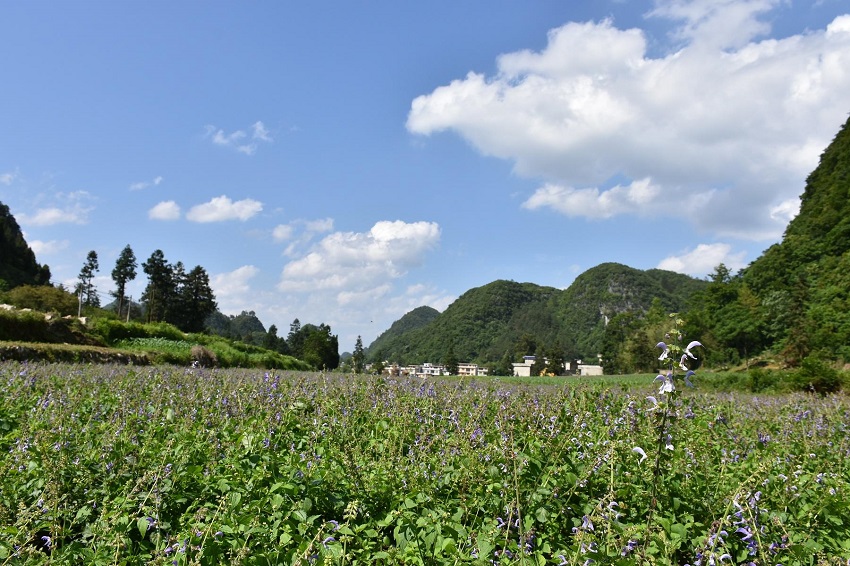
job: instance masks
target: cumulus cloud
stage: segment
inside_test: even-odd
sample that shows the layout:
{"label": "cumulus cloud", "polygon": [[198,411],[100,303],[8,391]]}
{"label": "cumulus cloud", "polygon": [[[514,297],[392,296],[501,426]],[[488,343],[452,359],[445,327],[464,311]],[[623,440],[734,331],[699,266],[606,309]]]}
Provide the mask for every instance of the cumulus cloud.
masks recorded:
{"label": "cumulus cloud", "polygon": [[73,224],[87,224],[90,212],[95,208],[90,204],[93,198],[87,191],[76,191],[69,193],[57,193],[50,198],[56,205],[38,209],[32,214],[25,213],[17,215],[19,223],[26,226],[47,226],[66,223]]}
{"label": "cumulus cloud", "polygon": [[408,131],[426,136],[444,131],[455,131],[482,154],[513,161],[516,174],[542,179],[541,185],[522,205],[530,210],[549,208],[568,215],[603,219],[624,214],[655,215],[674,214],[715,235],[760,240],[779,237],[787,222],[790,201],[802,192],[806,177],[847,116],[846,92],[850,92],[850,16],[837,17],[827,28],[780,39],[762,39],[769,30],[769,15],[779,0],[659,1],[650,16],[675,21],[673,51],[652,57],[645,34],[640,29],[617,29],[611,21],[571,23],[550,31],[546,47],[540,51],[525,50],[500,55],[494,76],[472,72],[413,100],[407,121]]}
{"label": "cumulus cloud", "polygon": [[582,216],[590,218],[609,218],[616,215],[634,212],[650,212],[661,192],[661,188],[653,183],[647,178],[632,183],[627,186],[618,185],[602,192],[597,188],[579,189],[552,184],[548,184],[536,191],[522,206],[532,210],[545,207],[550,207],[570,217]]}
{"label": "cumulus cloud", "polygon": [[242,297],[250,292],[250,281],[259,273],[259,269],[252,265],[244,265],[232,271],[214,275],[209,282],[216,295],[217,299],[227,301],[234,298]]}
{"label": "cumulus cloud", "polygon": [[175,201],[162,201],[148,211],[148,217],[151,219],[168,221],[180,219],[181,211],[180,207]]}
{"label": "cumulus cloud", "polygon": [[254,154],[258,148],[260,143],[272,143],[273,141],[269,131],[260,120],[250,126],[251,133],[250,134],[243,130],[238,130],[228,133],[221,129],[211,125],[206,126],[206,137],[211,140],[213,144],[223,147],[231,148],[238,152],[248,155]]}
{"label": "cumulus cloud", "polygon": [[670,256],[664,259],[658,264],[657,268],[695,276],[703,276],[713,271],[721,262],[734,272],[745,267],[745,252],[737,252],[733,253],[731,245],[724,243],[715,243],[713,244],[700,244],[695,249],[683,252],[679,255]]}
{"label": "cumulus cloud", "polygon": [[299,255],[299,250],[303,250],[308,247],[317,235],[332,231],[334,226],[334,221],[331,217],[322,219],[312,220],[297,219],[287,224],[282,224],[275,227],[272,232],[272,236],[275,242],[289,242],[283,254],[290,257],[295,257]]}
{"label": "cumulus cloud", "polygon": [[279,289],[285,291],[333,290],[337,291],[358,292],[373,288],[387,281],[401,277],[411,268],[420,265],[426,253],[437,245],[440,237],[440,229],[436,223],[427,222],[379,221],[366,233],[337,232],[327,235],[306,255],[290,262],[283,269]]}
{"label": "cumulus cloud", "polygon": [[194,206],[188,211],[186,216],[188,220],[195,222],[203,223],[233,220],[246,221],[262,211],[263,207],[261,202],[251,199],[245,199],[237,201],[233,201],[228,197],[223,195],[218,197],[213,198],[209,202]]}

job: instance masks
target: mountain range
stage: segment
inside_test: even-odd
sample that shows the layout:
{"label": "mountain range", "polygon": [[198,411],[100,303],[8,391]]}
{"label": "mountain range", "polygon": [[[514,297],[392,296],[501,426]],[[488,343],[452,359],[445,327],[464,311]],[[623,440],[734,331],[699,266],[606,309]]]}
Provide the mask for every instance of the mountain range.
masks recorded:
{"label": "mountain range", "polygon": [[[721,264],[705,281],[659,269],[641,270],[614,263],[603,263],[581,274],[566,290],[501,280],[467,291],[441,313],[427,307],[412,310],[379,336],[367,349],[367,358],[402,363],[438,362],[449,351],[463,361],[489,362],[536,352],[539,347],[561,350],[568,358],[594,358],[602,352],[607,322],[619,314],[632,313],[640,320],[654,304],[669,312],[687,313],[690,322],[689,331],[712,346],[711,357],[718,363],[735,362],[763,352],[772,352],[787,365],[795,365],[808,356],[850,362],[850,118],[823,153],[816,169],[807,178],[798,215],[789,223],[782,239],[736,275]],[[634,321],[627,323],[632,331],[637,330]]]}

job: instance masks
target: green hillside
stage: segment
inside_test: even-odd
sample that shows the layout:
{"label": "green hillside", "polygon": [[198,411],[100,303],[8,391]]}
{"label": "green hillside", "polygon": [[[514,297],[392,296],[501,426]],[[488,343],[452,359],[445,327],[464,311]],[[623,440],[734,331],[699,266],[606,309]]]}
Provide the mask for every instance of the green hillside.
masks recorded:
{"label": "green hillside", "polygon": [[534,353],[538,347],[557,348],[569,356],[594,358],[600,350],[606,319],[624,311],[647,311],[657,297],[664,307],[673,310],[684,308],[688,297],[707,283],[683,275],[659,270],[642,271],[618,264],[606,263],[585,272],[566,290],[526,283],[500,280],[469,290],[426,325],[399,333],[387,332],[368,348],[369,358],[395,361],[403,363],[439,362],[451,347],[460,360],[494,362],[509,354],[513,357]]}
{"label": "green hillside", "polygon": [[825,357],[850,359],[850,219],[850,118],[827,148],[823,153],[818,166],[809,176],[802,196],[800,212],[788,225],[781,243],[775,244],[745,270],[742,281],[757,297],[766,335],[771,345],[792,363],[812,353]]}
{"label": "green hillside", "polygon": [[573,348],[566,351],[576,357],[593,358],[600,352],[607,322],[620,314],[627,312],[646,313],[656,299],[662,307],[666,312],[680,312],[686,310],[689,300],[694,293],[705,287],[706,282],[682,274],[656,269],[643,271],[615,263],[603,263],[581,274],[559,297],[558,306],[560,333],[559,343]]}
{"label": "green hillside", "polygon": [[6,205],[0,202],[0,259],[0,291],[23,285],[44,285],[50,282],[50,271],[48,266],[38,264],[32,250],[27,244],[17,222]]}
{"label": "green hillside", "polygon": [[402,335],[428,325],[432,321],[439,315],[439,311],[429,306],[420,306],[407,313],[401,318],[393,323],[390,328],[377,337],[369,347],[368,351],[375,352],[384,352],[398,354],[396,350]]}

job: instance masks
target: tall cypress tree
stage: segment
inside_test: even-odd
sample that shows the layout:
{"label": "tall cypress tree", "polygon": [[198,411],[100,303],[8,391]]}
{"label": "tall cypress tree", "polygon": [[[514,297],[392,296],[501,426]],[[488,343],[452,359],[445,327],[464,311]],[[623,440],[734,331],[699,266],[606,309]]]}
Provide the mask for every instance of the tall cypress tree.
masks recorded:
{"label": "tall cypress tree", "polygon": [[166,260],[162,251],[157,249],[152,254],[148,260],[142,264],[143,271],[148,277],[148,283],[142,296],[142,302],[146,305],[147,318],[149,322],[164,321],[167,315],[168,305],[173,301],[175,290],[172,268]]}
{"label": "tall cypress tree", "polygon": [[76,290],[81,304],[90,307],[100,307],[100,301],[95,287],[93,281],[95,274],[99,269],[98,257],[96,251],[92,250],[88,254],[85,262],[78,276],[78,284]]}
{"label": "tall cypress tree", "polygon": [[129,243],[121,252],[111,273],[112,278],[116,285],[116,290],[109,293],[118,301],[117,312],[120,318],[126,299],[126,287],[129,282],[135,279],[137,264],[135,255]]}

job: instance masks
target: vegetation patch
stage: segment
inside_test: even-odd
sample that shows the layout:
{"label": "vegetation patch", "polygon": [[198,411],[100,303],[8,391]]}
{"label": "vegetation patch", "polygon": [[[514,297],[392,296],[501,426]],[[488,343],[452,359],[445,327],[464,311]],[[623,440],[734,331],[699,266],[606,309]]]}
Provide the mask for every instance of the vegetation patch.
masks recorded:
{"label": "vegetation patch", "polygon": [[0,362],[0,513],[0,562],[36,564],[617,564],[838,564],[850,559],[850,469],[844,464],[850,447],[847,430],[850,402],[845,395],[715,393],[705,389],[700,376],[691,376],[698,388],[682,388],[667,400],[652,376],[630,377],[628,391],[611,381],[562,379],[554,385],[467,379],[431,380],[253,370],[26,363]]}

